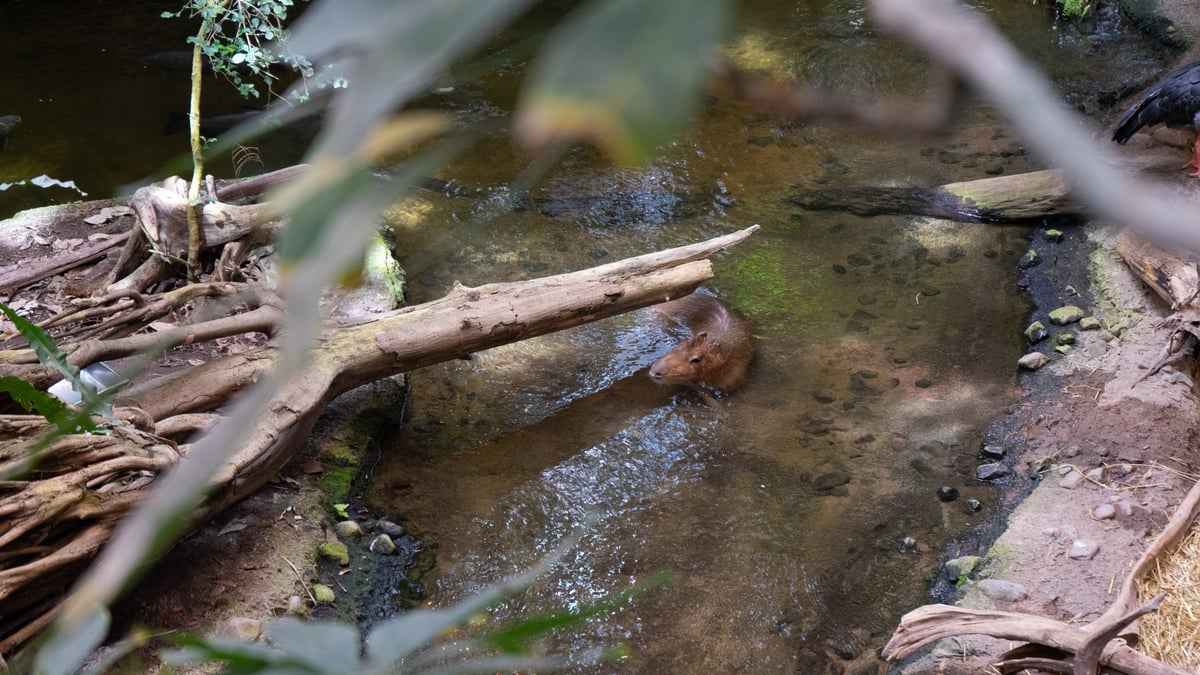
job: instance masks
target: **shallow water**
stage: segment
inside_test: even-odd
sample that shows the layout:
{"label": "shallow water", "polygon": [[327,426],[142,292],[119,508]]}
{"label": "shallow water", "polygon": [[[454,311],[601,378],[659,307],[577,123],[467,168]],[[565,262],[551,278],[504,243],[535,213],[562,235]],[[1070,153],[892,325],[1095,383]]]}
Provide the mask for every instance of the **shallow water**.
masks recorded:
{"label": "shallow water", "polygon": [[[593,523],[558,569],[500,611],[502,615],[581,605],[669,568],[677,579],[623,611],[560,635],[552,648],[579,655],[591,646],[628,643],[631,655],[603,671],[817,672],[847,659],[870,658],[903,612],[925,602],[944,547],[995,515],[996,489],[973,479],[986,424],[1013,400],[1027,302],[1015,291],[1015,263],[1030,230],[897,217],[862,218],[795,208],[787,199],[798,192],[838,187],[931,185],[1040,168],[994,112],[976,103],[944,138],[898,140],[831,125],[788,124],[715,100],[705,105],[694,129],[642,169],[616,169],[591,149],[571,149],[537,182],[517,211],[506,188],[533,160],[496,134],[438,176],[463,188],[467,197],[423,192],[390,214],[415,303],[443,295],[455,280],[471,285],[573,270],[760,224],[760,233],[715,261],[716,277],[706,287],[756,320],[759,352],[744,388],[728,398],[724,417],[690,393],[653,386],[645,368],[679,338],[648,309],[415,372],[408,424],[389,439],[363,502],[370,512],[406,521],[436,552],[437,565],[422,581],[429,603],[445,604],[529,566],[582,524]],[[137,64],[147,53],[180,48],[187,28],[157,17],[174,2],[0,2],[0,62],[6,70],[0,112],[25,118],[0,156],[0,218],[25,207],[106,195],[153,172],[187,148],[185,138],[161,133],[169,112],[186,107],[186,81]],[[728,53],[741,66],[871,97],[918,101],[928,74],[922,58],[872,33],[859,2],[746,2]],[[1117,95],[1163,65],[1105,15],[1096,33],[1050,25],[1044,3],[971,3],[994,18],[1050,76],[1074,108],[1107,115]],[[429,101],[467,123],[505,116],[521,72],[515,68]],[[301,139],[284,138],[262,144],[265,169],[296,161]],[[213,85],[205,114],[234,113],[242,102]],[[944,484],[960,489],[960,500],[943,505],[934,494]],[[25,184],[42,174],[79,190]],[[968,498],[983,501],[983,513],[968,512]]]}
{"label": "shallow water", "polygon": [[[499,612],[502,616],[581,605],[626,588],[663,568],[677,579],[621,612],[560,635],[552,648],[580,654],[601,644],[628,643],[630,655],[604,672],[818,672],[851,659],[871,659],[902,613],[925,602],[945,546],[995,515],[996,488],[974,480],[987,423],[1014,400],[1027,300],[1016,292],[1016,263],[1032,230],[908,218],[866,218],[799,210],[786,200],[798,191],[853,186],[923,186],[1041,168],[993,112],[976,103],[952,136],[898,141],[830,125],[787,125],[719,101],[706,105],[695,129],[643,169],[615,170],[586,149],[569,152],[530,192],[535,208],[505,213],[503,189],[529,161],[497,137],[441,175],[461,186],[492,186],[471,198],[423,194],[394,219],[415,302],[438,297],[456,280],[469,285],[568,271],[761,223],[763,231],[716,261],[716,278],[705,286],[756,320],[759,351],[745,387],[730,397],[723,417],[691,393],[654,387],[644,369],[678,337],[648,310],[502,348],[415,373],[409,425],[388,440],[365,505],[378,512],[399,514],[437,550],[437,565],[423,580],[429,603],[443,605],[530,566],[573,530],[592,522],[561,566]],[[928,75],[920,60],[867,30],[858,3],[755,3],[729,52],[743,65],[871,95],[915,99]],[[1091,39],[1113,58],[1127,58],[1108,32],[1092,38],[1049,27],[1044,9],[999,2],[990,12],[1023,38],[1022,46],[1033,58],[1052,59],[1054,79],[1082,80],[1078,41]],[[493,114],[503,84],[456,91],[444,105],[470,115]],[[1095,86],[1074,95],[1084,109],[1109,94]],[[960,490],[960,500],[941,504],[934,495],[944,484]],[[983,513],[969,512],[967,499],[983,502]]]}

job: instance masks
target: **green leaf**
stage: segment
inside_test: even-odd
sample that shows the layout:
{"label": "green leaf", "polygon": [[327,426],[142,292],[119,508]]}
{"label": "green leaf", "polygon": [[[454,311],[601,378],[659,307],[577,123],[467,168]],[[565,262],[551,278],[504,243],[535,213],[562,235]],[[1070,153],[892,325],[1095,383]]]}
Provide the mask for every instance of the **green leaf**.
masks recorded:
{"label": "green leaf", "polygon": [[33,349],[40,362],[59,371],[63,376],[82,397],[83,410],[69,419],[61,419],[54,424],[64,433],[73,433],[77,431],[94,431],[100,429],[90,420],[90,413],[99,413],[115,423],[117,422],[107,402],[99,396],[93,386],[82,379],[80,369],[69,362],[67,358],[48,333],[19,315],[8,305],[0,302],[0,311],[11,321]]}
{"label": "green leaf", "polygon": [[490,632],[482,638],[485,643],[509,653],[518,653],[526,651],[529,640],[555,630],[580,623],[592,617],[625,607],[632,601],[654,588],[670,583],[673,575],[667,571],[660,571],[650,578],[623,592],[609,596],[573,611],[553,613],[520,620],[498,631]]}
{"label": "green leaf", "polygon": [[54,631],[46,642],[38,649],[34,662],[34,672],[38,675],[69,675],[75,673],[89,656],[101,643],[107,634],[110,622],[110,616],[107,608],[97,605],[90,609],[72,624],[73,631]]}
{"label": "green leaf", "polygon": [[16,403],[22,406],[26,411],[35,412],[43,417],[49,422],[61,428],[61,424],[66,422],[69,417],[69,412],[63,402],[43,391],[37,389],[24,380],[13,376],[0,377],[0,392],[8,393]]}
{"label": "green leaf", "polygon": [[294,660],[309,664],[316,670],[329,673],[355,672],[354,665],[359,661],[360,639],[358,631],[349,624],[330,622],[306,622],[286,617],[268,624],[266,632],[271,641]]}
{"label": "green leaf", "polygon": [[683,128],[699,102],[704,81],[729,14],[729,0],[607,0],[593,3],[556,30],[535,62],[517,112],[517,133],[526,141],[538,147],[559,140],[591,140],[621,161],[634,162],[641,160]]}

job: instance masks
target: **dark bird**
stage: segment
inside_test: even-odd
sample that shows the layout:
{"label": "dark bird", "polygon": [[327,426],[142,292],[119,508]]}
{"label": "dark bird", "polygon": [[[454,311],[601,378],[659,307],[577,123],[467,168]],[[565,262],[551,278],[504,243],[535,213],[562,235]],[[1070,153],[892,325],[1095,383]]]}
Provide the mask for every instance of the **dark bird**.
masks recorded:
{"label": "dark bird", "polygon": [[[1124,144],[1138,129],[1162,123],[1170,127],[1188,127],[1200,133],[1200,60],[1183,66],[1170,73],[1152,88],[1120,118],[1113,133],[1112,140]],[[1197,168],[1195,176],[1200,177],[1200,134],[1193,147],[1193,158],[1184,166]]]}

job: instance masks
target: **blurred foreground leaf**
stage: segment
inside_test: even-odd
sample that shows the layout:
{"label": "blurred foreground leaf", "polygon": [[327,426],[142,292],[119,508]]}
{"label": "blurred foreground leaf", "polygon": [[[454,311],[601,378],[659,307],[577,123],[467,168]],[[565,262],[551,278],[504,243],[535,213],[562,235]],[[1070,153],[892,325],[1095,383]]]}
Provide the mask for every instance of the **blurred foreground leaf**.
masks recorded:
{"label": "blurred foreground leaf", "polygon": [[531,69],[530,79],[518,109],[517,133],[526,142],[537,147],[562,139],[592,141],[623,162],[639,162],[683,127],[697,105],[706,74],[729,13],[729,0],[605,0],[593,3],[553,33]]}

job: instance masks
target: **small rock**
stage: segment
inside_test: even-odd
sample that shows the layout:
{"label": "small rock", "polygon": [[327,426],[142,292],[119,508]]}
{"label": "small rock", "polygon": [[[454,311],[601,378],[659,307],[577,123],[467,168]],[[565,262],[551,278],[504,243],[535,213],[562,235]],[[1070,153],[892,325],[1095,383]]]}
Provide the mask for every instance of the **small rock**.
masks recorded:
{"label": "small rock", "polygon": [[908,553],[917,552],[918,548],[918,543],[912,536],[906,536],[902,541],[899,549],[901,553]]}
{"label": "small rock", "polygon": [[1075,336],[1070,333],[1062,333],[1056,337],[1056,343],[1059,345],[1073,345],[1075,342]]}
{"label": "small rock", "polygon": [[835,398],[827,389],[817,389],[812,392],[812,394],[815,400],[824,404],[833,402]]}
{"label": "small rock", "polygon": [[374,538],[367,548],[372,552],[378,554],[389,555],[396,551],[396,547],[391,537],[386,534],[381,533]]}
{"label": "small rock", "polygon": [[1025,329],[1024,334],[1030,344],[1035,344],[1046,338],[1049,334],[1044,324],[1039,321],[1035,321]]}
{"label": "small rock", "polygon": [[1098,330],[1102,327],[1099,319],[1094,316],[1087,316],[1079,320],[1079,329],[1087,331]]}
{"label": "small rock", "polygon": [[350,520],[346,520],[337,522],[334,527],[335,531],[342,537],[356,539],[362,536],[362,528],[356,521]]}
{"label": "small rock", "polygon": [[1054,347],[1055,352],[1064,355],[1070,352],[1072,348],[1071,345],[1063,344],[1059,344]]}
{"label": "small rock", "polygon": [[1039,261],[1039,257],[1036,251],[1030,248],[1019,260],[1017,264],[1020,269],[1027,269],[1037,265]]}
{"label": "small rock", "polygon": [[966,501],[966,505],[969,511],[974,513],[978,512],[982,509],[982,505],[980,501],[976,499],[970,499]]}
{"label": "small rock", "polygon": [[942,486],[937,491],[937,498],[942,502],[953,502],[959,498],[959,492],[956,488],[949,486]]}
{"label": "small rock", "polygon": [[1098,467],[1088,471],[1084,474],[1086,478],[1097,483],[1103,483],[1104,473],[1103,467]]}
{"label": "small rock", "polygon": [[1062,525],[1059,529],[1065,539],[1069,539],[1073,540],[1078,539],[1078,533],[1075,527],[1071,525]]}
{"label": "small rock", "polygon": [[963,556],[945,562],[945,568],[951,579],[958,579],[970,576],[978,567],[983,560],[981,556]]}
{"label": "small rock", "polygon": [[1114,518],[1116,514],[1116,508],[1111,504],[1101,504],[1092,511],[1092,517],[1098,520],[1108,520]]}
{"label": "small rock", "polygon": [[1072,559],[1081,560],[1089,560],[1095,556],[1099,549],[1099,543],[1093,540],[1081,539],[1072,542],[1068,551],[1068,557]]}
{"label": "small rock", "polygon": [[851,481],[851,477],[849,473],[841,471],[833,471],[821,475],[814,479],[812,483],[813,489],[819,492],[828,492],[837,487],[845,485]]}
{"label": "small rock", "polygon": [[1069,446],[1062,451],[1062,456],[1065,458],[1073,458],[1079,455],[1080,449],[1076,446]]}
{"label": "small rock", "polygon": [[313,584],[312,589],[313,595],[317,602],[326,603],[331,603],[335,601],[336,597],[332,588],[323,584]]}
{"label": "small rock", "polygon": [[980,465],[977,469],[977,479],[983,481],[990,481],[1005,477],[1010,473],[1008,467],[1001,463],[996,462]]}
{"label": "small rock", "polygon": [[1027,593],[1025,587],[1018,583],[1009,581],[994,579],[984,579],[974,583],[984,595],[995,600],[1010,602],[1016,602],[1026,597]]}
{"label": "small rock", "polygon": [[309,608],[302,598],[298,595],[294,595],[289,597],[286,610],[287,614],[297,616],[307,616],[309,612]]}
{"label": "small rock", "polygon": [[346,545],[337,541],[327,541],[320,547],[319,552],[321,557],[331,559],[344,566],[349,565],[349,553]]}
{"label": "small rock", "polygon": [[1006,449],[1003,445],[997,444],[985,444],[981,450],[981,455],[986,458],[996,460],[1003,459],[1006,455]]}
{"label": "small rock", "polygon": [[1128,499],[1123,499],[1117,502],[1117,509],[1123,517],[1130,517],[1133,513],[1132,503]]}
{"label": "small rock", "polygon": [[262,622],[258,619],[242,617],[231,617],[225,623],[225,628],[223,632],[229,637],[245,642],[252,642],[258,639],[262,633]]}
{"label": "small rock", "polygon": [[1072,469],[1058,481],[1061,488],[1068,489],[1075,489],[1083,480],[1083,475],[1078,471]]}
{"label": "small rock", "polygon": [[1032,352],[1022,357],[1018,360],[1018,366],[1023,369],[1033,371],[1038,370],[1049,362],[1049,357],[1040,352]]}
{"label": "small rock", "polygon": [[385,534],[394,539],[404,535],[404,529],[399,525],[387,519],[379,519],[375,525],[375,531]]}
{"label": "small rock", "polygon": [[1071,324],[1081,320],[1085,315],[1084,311],[1079,307],[1072,305],[1067,305],[1054,310],[1049,313],[1049,319],[1051,323],[1062,326]]}

